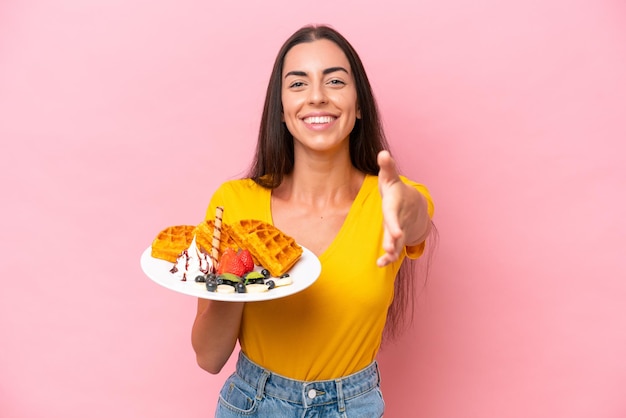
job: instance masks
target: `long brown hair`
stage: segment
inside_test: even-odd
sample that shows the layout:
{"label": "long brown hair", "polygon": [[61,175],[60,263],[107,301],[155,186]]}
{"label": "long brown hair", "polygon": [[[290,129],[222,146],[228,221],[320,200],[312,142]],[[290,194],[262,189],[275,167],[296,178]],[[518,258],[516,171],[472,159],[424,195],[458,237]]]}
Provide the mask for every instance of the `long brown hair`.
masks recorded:
{"label": "long brown hair", "polygon": [[[357,95],[357,105],[361,113],[361,118],[357,119],[349,139],[349,147],[351,162],[355,168],[366,174],[377,175],[379,170],[376,157],[380,151],[389,149],[380,118],[377,104],[368,78],[360,57],[347,39],[334,29],[325,25],[307,25],[295,32],[281,47],[275,60],[268,85],[259,131],[255,155],[247,176],[263,187],[273,189],[281,184],[283,176],[292,172],[294,165],[294,142],[291,134],[282,120],[282,102],[281,97],[283,65],[286,54],[295,46],[302,43],[325,39],[334,42],[345,54],[349,62],[354,78]],[[395,282],[395,298],[388,312],[388,319],[385,329],[385,336],[392,338],[400,334],[406,324],[407,314],[413,311],[414,300],[413,267],[411,263],[403,262]]]}

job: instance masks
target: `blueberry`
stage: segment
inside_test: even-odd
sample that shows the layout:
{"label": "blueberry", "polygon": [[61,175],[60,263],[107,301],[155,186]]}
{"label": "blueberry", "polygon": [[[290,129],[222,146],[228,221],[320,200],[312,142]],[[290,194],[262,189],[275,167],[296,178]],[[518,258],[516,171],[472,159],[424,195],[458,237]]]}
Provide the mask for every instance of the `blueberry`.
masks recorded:
{"label": "blueberry", "polygon": [[206,281],[206,277],[203,275],[199,275],[195,277],[195,282],[202,283],[204,283]]}
{"label": "blueberry", "polygon": [[240,283],[236,283],[235,288],[236,293],[246,293],[246,287],[244,283],[242,282],[238,282]]}
{"label": "blueberry", "polygon": [[270,276],[270,272],[266,269],[262,269],[261,272],[265,278],[269,278]]}
{"label": "blueberry", "polygon": [[215,281],[207,281],[206,283],[206,287],[209,292],[215,292],[217,288],[218,285],[217,284]]}
{"label": "blueberry", "polygon": [[268,286],[268,290],[269,288],[270,290],[275,288],[275,282],[273,280],[269,280],[264,283]]}
{"label": "blueberry", "polygon": [[281,275],[280,278],[284,278],[289,277],[289,274],[287,273],[285,273]]}

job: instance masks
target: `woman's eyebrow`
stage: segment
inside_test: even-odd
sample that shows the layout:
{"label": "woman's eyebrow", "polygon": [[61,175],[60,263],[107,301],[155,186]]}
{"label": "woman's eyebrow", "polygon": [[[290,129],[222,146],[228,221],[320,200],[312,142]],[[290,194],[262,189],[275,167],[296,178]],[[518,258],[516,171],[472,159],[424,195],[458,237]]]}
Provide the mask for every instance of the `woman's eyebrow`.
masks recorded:
{"label": "woman's eyebrow", "polygon": [[[323,70],[323,74],[326,75],[334,72],[341,71],[346,72],[344,73],[349,74],[349,72],[343,67],[338,66],[336,67],[331,67]],[[305,71],[293,70],[295,71],[290,71],[285,74],[285,78],[289,77],[290,76],[300,76],[304,77],[308,75]]]}
{"label": "woman's eyebrow", "polygon": [[331,67],[324,70],[323,73],[325,75],[335,72],[340,71],[346,72],[344,73],[349,74],[347,69],[346,69],[343,67],[338,66],[336,67]]}
{"label": "woman's eyebrow", "polygon": [[286,78],[290,76],[300,76],[304,77],[307,76],[307,73],[303,71],[297,71],[293,70],[295,71],[290,71],[286,73],[284,77]]}

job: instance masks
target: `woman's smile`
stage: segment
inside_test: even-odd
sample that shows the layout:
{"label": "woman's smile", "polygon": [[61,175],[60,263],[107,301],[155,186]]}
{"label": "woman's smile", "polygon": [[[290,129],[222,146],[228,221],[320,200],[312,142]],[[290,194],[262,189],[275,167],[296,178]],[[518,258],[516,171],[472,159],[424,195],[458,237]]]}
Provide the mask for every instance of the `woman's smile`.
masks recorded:
{"label": "woman's smile", "polygon": [[337,117],[333,115],[327,115],[324,114],[320,115],[307,115],[301,119],[307,128],[316,131],[320,131],[331,128],[334,124],[337,119]]}

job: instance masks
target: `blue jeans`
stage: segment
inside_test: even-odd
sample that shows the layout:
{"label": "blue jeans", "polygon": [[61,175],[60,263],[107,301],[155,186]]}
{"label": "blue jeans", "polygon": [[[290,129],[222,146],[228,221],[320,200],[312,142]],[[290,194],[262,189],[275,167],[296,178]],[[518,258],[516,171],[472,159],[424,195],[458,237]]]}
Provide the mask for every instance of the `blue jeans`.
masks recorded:
{"label": "blue jeans", "polygon": [[255,417],[268,418],[306,418],[310,417],[339,418],[379,418],[383,416],[384,404],[379,385],[380,377],[376,361],[357,373],[338,379],[308,382],[290,379],[271,372],[254,363],[240,352],[235,372],[227,379],[220,393],[215,418]]}

